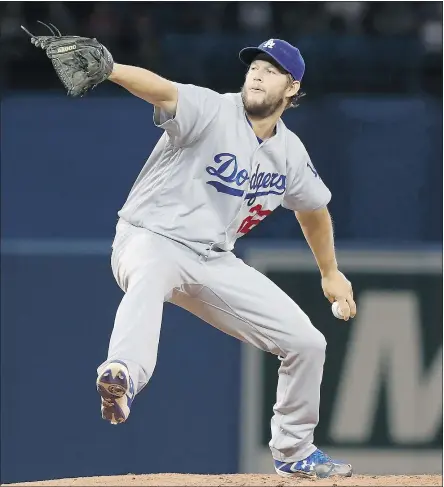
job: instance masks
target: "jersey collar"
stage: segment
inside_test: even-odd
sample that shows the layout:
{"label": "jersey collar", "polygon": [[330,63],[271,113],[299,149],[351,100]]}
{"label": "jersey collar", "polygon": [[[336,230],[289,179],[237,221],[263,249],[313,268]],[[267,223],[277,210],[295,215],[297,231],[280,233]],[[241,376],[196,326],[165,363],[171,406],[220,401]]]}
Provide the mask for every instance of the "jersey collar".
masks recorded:
{"label": "jersey collar", "polygon": [[[245,117],[248,123],[253,130],[252,124],[246,113],[245,112]],[[258,141],[259,144],[262,144],[264,142],[263,139],[262,139],[256,135],[256,137]],[[277,123],[276,126],[275,125],[273,136],[275,136],[277,131]]]}

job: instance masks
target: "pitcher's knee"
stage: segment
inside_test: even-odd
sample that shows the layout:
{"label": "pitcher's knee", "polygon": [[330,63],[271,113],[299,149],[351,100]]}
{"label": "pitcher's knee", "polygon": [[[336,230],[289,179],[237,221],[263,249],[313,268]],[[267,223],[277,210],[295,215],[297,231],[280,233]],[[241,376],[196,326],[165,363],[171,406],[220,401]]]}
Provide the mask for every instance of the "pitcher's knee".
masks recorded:
{"label": "pitcher's knee", "polygon": [[301,327],[296,324],[293,325],[293,329],[289,334],[285,342],[286,353],[294,353],[312,356],[324,356],[326,348],[326,340],[323,334],[309,322],[309,326],[304,326],[301,331]]}
{"label": "pitcher's knee", "polygon": [[323,354],[325,354],[326,347],[327,343],[325,337],[318,329],[314,328],[315,334],[314,332],[313,337],[314,349],[317,350]]}

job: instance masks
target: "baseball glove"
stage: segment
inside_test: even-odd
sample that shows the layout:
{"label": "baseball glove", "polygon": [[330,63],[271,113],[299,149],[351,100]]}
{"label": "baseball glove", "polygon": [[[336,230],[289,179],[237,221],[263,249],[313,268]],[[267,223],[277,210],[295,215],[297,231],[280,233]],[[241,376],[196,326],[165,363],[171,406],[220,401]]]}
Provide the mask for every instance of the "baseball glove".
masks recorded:
{"label": "baseball glove", "polygon": [[37,21],[48,28],[51,32],[52,36],[36,36],[29,32],[25,27],[20,26],[31,38],[32,44],[45,50],[47,55],[51,60],[55,70],[59,78],[67,90],[68,95],[75,97],[84,95],[89,91],[108,78],[112,71],[113,67],[113,58],[107,49],[94,38],[90,38],[75,36],[62,36],[59,30],[50,23],[50,27],[42,22]]}

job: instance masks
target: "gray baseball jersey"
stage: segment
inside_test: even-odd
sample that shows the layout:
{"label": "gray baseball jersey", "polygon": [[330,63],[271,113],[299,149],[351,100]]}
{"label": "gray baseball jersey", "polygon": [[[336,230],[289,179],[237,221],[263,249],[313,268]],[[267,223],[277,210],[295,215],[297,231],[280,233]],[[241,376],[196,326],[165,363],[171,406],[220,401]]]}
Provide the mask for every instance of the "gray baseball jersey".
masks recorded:
{"label": "gray baseball jersey", "polygon": [[231,251],[237,239],[249,231],[280,205],[294,211],[311,210],[325,206],[330,200],[331,194],[315,170],[301,140],[279,120],[273,137],[261,143],[256,136],[245,114],[240,93],[222,95],[206,88],[176,83],[178,90],[177,110],[174,117],[156,108],[154,114],[154,124],[165,130],[138,177],[119,216],[135,226],[142,227],[180,242],[203,254],[214,246]]}

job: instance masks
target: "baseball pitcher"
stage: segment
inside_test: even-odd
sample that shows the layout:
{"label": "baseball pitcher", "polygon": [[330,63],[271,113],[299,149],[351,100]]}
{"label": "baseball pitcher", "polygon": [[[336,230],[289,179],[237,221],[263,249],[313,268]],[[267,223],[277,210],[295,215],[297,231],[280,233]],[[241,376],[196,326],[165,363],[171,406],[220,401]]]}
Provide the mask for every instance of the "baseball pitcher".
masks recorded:
{"label": "baseball pitcher", "polygon": [[173,82],[142,68],[115,63],[109,51],[95,39],[62,35],[54,29],[51,36],[35,36],[27,31],[33,44],[44,49],[70,96],[81,96],[107,79],[154,106],[153,122],[163,133],[136,180],[120,213],[112,249],[111,265],[114,276],[124,295],[116,314],[107,358],[98,368],[97,389],[101,397],[102,417],[114,425],[128,420],[133,400],[149,381],[155,368],[164,302],[171,302],[185,309],[222,331],[279,357],[280,363],[277,396],[271,427],[270,447],[276,472],[282,476],[352,476],[352,465],[332,459],[314,445],[314,431],[319,419],[320,390],[326,347],[325,339],[298,305],[268,278],[231,253],[237,239],[248,233],[280,205],[294,212],[319,267],[323,292],[331,303],[337,302],[344,321],[354,317],[356,310],[351,284],[339,270],[335,254],[332,222],[327,208],[331,195],[312,163],[302,142],[280,119],[284,111],[297,105],[305,64],[299,49],[282,40],[270,39],[256,47],[243,48],[238,57],[248,67],[241,93],[220,94],[206,88]]}

